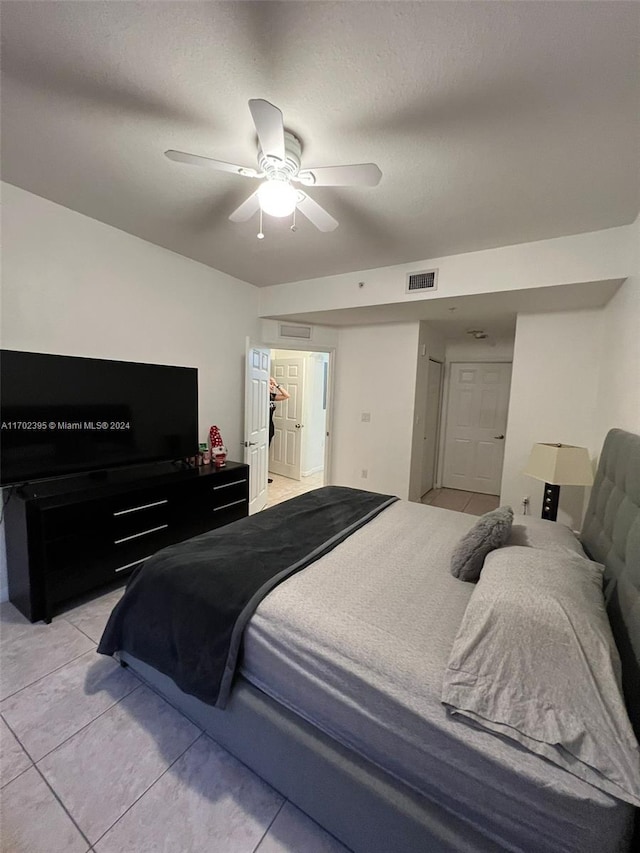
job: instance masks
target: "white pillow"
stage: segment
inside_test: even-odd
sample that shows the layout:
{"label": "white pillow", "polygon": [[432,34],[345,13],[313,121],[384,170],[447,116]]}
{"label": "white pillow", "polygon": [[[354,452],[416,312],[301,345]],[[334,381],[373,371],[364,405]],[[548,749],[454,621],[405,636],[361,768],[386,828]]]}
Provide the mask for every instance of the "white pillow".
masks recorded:
{"label": "white pillow", "polygon": [[549,551],[530,547],[507,546],[489,554],[470,599],[445,672],[442,701],[450,712],[464,721],[511,739],[600,789],[636,806],[640,806],[640,750],[628,718],[620,685],[620,662],[605,609],[602,591],[602,566],[572,552]]}
{"label": "white pillow", "polygon": [[585,558],[586,555],[578,538],[569,527],[561,523],[523,515],[514,515],[510,536],[507,545],[515,545],[539,548],[550,550],[570,550]]}

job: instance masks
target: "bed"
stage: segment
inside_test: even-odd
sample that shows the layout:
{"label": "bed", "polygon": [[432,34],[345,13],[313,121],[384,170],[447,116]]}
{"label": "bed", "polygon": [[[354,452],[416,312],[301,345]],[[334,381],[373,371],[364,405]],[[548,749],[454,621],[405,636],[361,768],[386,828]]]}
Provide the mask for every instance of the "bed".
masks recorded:
{"label": "bed", "polygon": [[[286,571],[273,570],[266,595],[255,598],[250,593],[214,675],[193,652],[203,643],[194,609],[195,637],[188,637],[189,666],[174,671],[164,666],[165,653],[156,653],[167,635],[172,650],[185,621],[174,616],[183,588],[174,586],[167,606],[153,597],[164,581],[184,586],[186,601],[194,598],[189,568],[208,564],[206,534],[188,544],[181,576],[172,563],[177,545],[158,559],[159,576],[146,564],[130,583],[102,637],[99,651],[115,654],[216,740],[356,853],[434,853],[447,851],[625,852],[630,849],[640,795],[637,744],[621,722],[614,679],[621,681],[629,717],[640,731],[640,437],[612,429],[604,445],[580,541],[564,526],[530,517],[516,517],[506,547],[490,552],[477,585],[460,581],[449,572],[451,554],[476,523],[475,517],[380,496],[357,497],[358,510],[349,509],[348,533],[291,532],[298,498],[228,527],[226,538],[245,540],[251,528],[285,555]],[[625,740],[617,767],[592,772],[569,748],[557,763],[553,745],[540,750],[535,737],[518,741],[498,726],[490,731],[468,705],[456,712],[444,700],[469,686],[460,681],[479,646],[465,646],[467,624],[473,613],[486,620],[483,608],[501,597],[503,587],[526,583],[540,571],[549,601],[536,617],[547,618],[555,594],[546,589],[560,583],[559,596],[572,597],[574,585],[602,611],[604,643],[612,630],[619,656],[609,650],[601,663],[610,680],[601,692],[617,724],[596,732],[588,749],[614,752]],[[511,668],[511,652],[520,644],[535,644],[547,632],[538,629],[527,638],[527,619],[518,610],[524,595],[505,599],[505,619],[520,619],[504,629],[515,640],[503,649],[496,667]],[[577,679],[586,643],[575,626],[580,620],[564,620],[575,634],[561,639],[562,659],[572,663],[567,680]],[[566,700],[580,696],[579,710],[592,704],[589,665]],[[534,676],[535,692],[546,702],[553,675]],[[319,490],[310,517],[317,523],[327,492]],[[507,692],[517,687],[515,706],[526,679],[506,681]],[[298,544],[309,539],[311,559],[299,559]],[[546,652],[544,643],[526,665],[539,666]]]}

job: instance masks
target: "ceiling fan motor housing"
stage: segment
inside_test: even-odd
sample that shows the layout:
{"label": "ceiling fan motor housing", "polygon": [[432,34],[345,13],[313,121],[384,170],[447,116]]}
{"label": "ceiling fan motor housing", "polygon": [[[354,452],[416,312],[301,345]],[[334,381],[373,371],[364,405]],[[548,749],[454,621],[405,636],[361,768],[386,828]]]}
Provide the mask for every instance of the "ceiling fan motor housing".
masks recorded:
{"label": "ceiling fan motor housing", "polygon": [[285,140],[285,158],[284,162],[272,157],[267,157],[263,152],[260,146],[258,148],[258,162],[259,168],[269,180],[282,180],[289,181],[297,175],[300,169],[301,161],[301,142],[291,133],[285,130],[284,134]]}

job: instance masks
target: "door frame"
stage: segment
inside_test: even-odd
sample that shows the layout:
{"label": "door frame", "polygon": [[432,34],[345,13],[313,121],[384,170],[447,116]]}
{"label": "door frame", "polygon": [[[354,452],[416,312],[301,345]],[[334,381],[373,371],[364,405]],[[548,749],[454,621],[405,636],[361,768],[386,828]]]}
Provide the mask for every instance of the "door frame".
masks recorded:
{"label": "door frame", "polygon": [[327,387],[324,465],[324,485],[332,485],[332,439],[333,425],[335,368],[336,346],[311,345],[311,341],[307,342],[302,340],[298,342],[281,341],[262,343],[251,341],[252,345],[267,348],[271,352],[278,350],[301,353],[306,352],[316,352],[328,354]]}
{"label": "door frame", "polygon": [[247,434],[248,418],[248,407],[249,387],[247,382],[249,374],[249,356],[252,350],[261,350],[266,353],[268,362],[264,410],[267,417],[264,429],[267,438],[264,477],[260,484],[259,495],[262,499],[259,506],[256,506],[256,501],[252,499],[252,479],[257,475],[251,473],[251,467],[249,474],[250,481],[249,486],[249,513],[258,512],[265,508],[267,501],[268,455],[268,377],[270,373],[270,347],[252,341],[250,337],[245,338],[243,414],[242,437],[243,461],[249,464],[249,440],[251,436]]}
{"label": "door frame", "polygon": [[[444,359],[434,358],[429,356],[428,361],[440,365],[440,386],[438,400],[438,408],[436,426],[436,435],[434,451],[434,461],[432,490],[439,487],[440,479],[440,466],[442,454],[441,441],[445,417],[444,409],[445,401],[445,393],[447,378],[447,364]],[[422,455],[421,476],[421,491],[422,489],[422,477],[424,470],[424,451]],[[427,374],[427,388],[429,379]],[[425,496],[421,494],[420,499]]]}
{"label": "door frame", "polygon": [[[445,361],[444,365],[443,386],[443,392],[441,402],[441,419],[436,481],[433,488],[442,488],[442,483],[444,472],[444,458],[448,427],[447,418],[449,403],[451,373],[453,365],[461,363],[496,364],[513,364],[513,358],[498,358],[494,359],[480,358],[475,359],[465,358],[457,358],[451,361]],[[508,431],[509,423],[509,406],[507,412],[506,430]],[[513,372],[512,372],[509,393],[511,395],[511,385],[513,381]]]}

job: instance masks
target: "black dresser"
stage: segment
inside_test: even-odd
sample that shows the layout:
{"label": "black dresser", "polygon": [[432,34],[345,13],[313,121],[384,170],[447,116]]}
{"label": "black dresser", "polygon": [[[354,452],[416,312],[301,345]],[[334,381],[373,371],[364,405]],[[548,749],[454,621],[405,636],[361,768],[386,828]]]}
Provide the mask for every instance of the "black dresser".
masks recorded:
{"label": "black dresser", "polygon": [[65,602],[128,576],[143,560],[161,548],[240,519],[248,514],[249,484],[249,466],[228,461],[222,469],[206,466],[200,468],[178,469],[171,463],[133,470],[115,470],[102,475],[66,478],[27,485],[13,492],[5,508],[9,600],[30,620],[50,622],[54,611]]}

